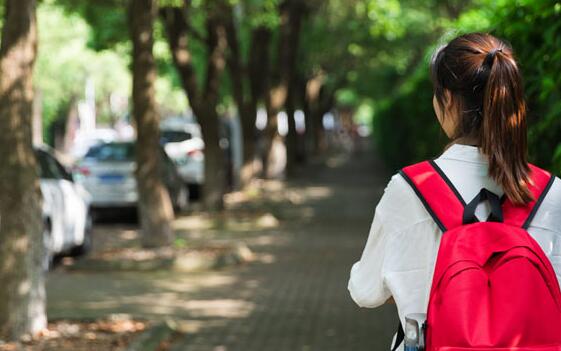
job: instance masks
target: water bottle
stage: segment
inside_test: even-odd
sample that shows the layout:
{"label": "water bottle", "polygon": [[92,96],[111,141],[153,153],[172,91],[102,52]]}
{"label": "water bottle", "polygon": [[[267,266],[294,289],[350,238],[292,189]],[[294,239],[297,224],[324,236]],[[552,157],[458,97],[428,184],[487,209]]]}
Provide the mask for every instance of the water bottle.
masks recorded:
{"label": "water bottle", "polygon": [[425,351],[425,345],[424,326],[426,318],[426,314],[408,314],[405,318],[405,326],[404,330],[405,336],[404,344],[405,346],[404,351]]}

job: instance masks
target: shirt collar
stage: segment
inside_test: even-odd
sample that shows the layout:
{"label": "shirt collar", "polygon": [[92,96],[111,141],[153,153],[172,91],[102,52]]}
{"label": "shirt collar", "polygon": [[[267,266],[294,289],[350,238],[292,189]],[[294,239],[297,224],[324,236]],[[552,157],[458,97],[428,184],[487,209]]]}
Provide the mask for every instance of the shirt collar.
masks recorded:
{"label": "shirt collar", "polygon": [[477,146],[466,145],[462,144],[453,144],[447,149],[443,152],[440,158],[454,160],[458,160],[466,162],[481,164],[487,164],[488,162],[487,158],[480,150]]}

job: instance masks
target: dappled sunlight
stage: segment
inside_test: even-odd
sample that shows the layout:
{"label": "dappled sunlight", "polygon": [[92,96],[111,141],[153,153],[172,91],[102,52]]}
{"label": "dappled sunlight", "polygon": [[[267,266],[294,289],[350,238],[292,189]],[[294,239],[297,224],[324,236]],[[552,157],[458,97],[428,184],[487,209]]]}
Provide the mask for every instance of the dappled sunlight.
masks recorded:
{"label": "dappled sunlight", "polygon": [[271,264],[276,262],[277,260],[275,255],[269,254],[256,254],[254,260],[256,262],[258,262],[264,264]]}
{"label": "dappled sunlight", "polygon": [[204,320],[188,319],[183,320],[173,320],[174,327],[182,333],[187,334],[193,334],[198,333],[205,329],[214,328],[224,327],[229,321],[216,319],[210,320]]}
{"label": "dappled sunlight", "polygon": [[300,210],[300,214],[303,219],[312,219],[315,217],[316,213],[313,207],[305,207],[307,208],[303,208]]}
{"label": "dappled sunlight", "polygon": [[349,160],[349,156],[345,154],[340,154],[336,156],[329,158],[326,162],[327,167],[332,168],[332,169],[335,168],[339,167]]}
{"label": "dappled sunlight", "polygon": [[330,187],[322,186],[312,186],[304,189],[304,193],[311,199],[317,200],[318,199],[322,199],[333,195],[333,191]]}
{"label": "dappled sunlight", "polygon": [[220,289],[234,284],[237,280],[234,276],[223,274],[191,274],[193,275],[179,279],[166,279],[154,280],[153,288],[161,289],[164,291],[171,291],[179,293],[186,293],[196,291],[197,289],[208,288],[215,288]]}
{"label": "dappled sunlight", "polygon": [[197,214],[190,214],[186,216],[178,217],[173,223],[173,228],[176,230],[188,229],[189,230],[201,230],[210,229],[214,227],[213,221],[208,215],[199,213]]}
{"label": "dappled sunlight", "polygon": [[[349,188],[333,181],[332,175],[323,175],[320,180],[313,178],[307,182],[293,183],[286,182],[282,188],[273,186],[274,192],[263,192],[257,201],[237,203],[225,213],[187,215],[176,220],[175,228],[182,250],[191,250],[243,243],[252,249],[252,259],[241,265],[226,267],[220,270],[189,273],[168,271],[140,272],[72,273],[61,271],[54,272],[49,279],[49,318],[68,318],[79,315],[83,318],[96,318],[115,313],[127,313],[137,318],[155,321],[171,321],[184,336],[180,343],[201,346],[201,350],[227,350],[252,334],[273,336],[263,346],[307,330],[311,334],[336,340],[343,325],[349,324],[371,334],[371,326],[376,325],[374,319],[354,318],[355,309],[347,295],[344,285],[348,266],[363,244],[361,229],[366,230],[371,214],[370,209],[363,211],[365,201],[375,196],[378,187]],[[310,345],[310,349],[327,349],[310,339],[286,338],[296,350],[303,350],[302,345]],[[133,238],[135,229],[109,226],[112,236]],[[345,173],[336,174],[335,181],[354,173],[355,167]],[[359,191],[363,196],[355,197]]]}
{"label": "dappled sunlight", "polygon": [[101,252],[110,249],[121,248],[125,247],[138,246],[140,245],[140,237],[138,228],[120,225],[95,225],[93,231],[94,242],[93,249],[94,253]]}
{"label": "dappled sunlight", "polygon": [[[58,318],[67,318],[76,313],[96,317],[102,316],[110,313],[132,313],[136,316],[153,317],[167,317],[176,319],[207,318],[242,318],[248,315],[254,308],[254,303],[234,297],[242,296],[240,291],[226,298],[210,296],[201,299],[198,292],[211,290],[218,291],[226,291],[241,283],[245,290],[258,288],[259,282],[253,281],[241,282],[238,276],[225,273],[201,274],[179,274],[171,272],[163,273],[130,273],[118,275],[110,274],[74,275],[72,279],[65,279],[64,274],[60,273],[51,276],[49,286],[49,312],[51,317]],[[66,295],[69,288],[79,293],[70,296]]]}
{"label": "dappled sunlight", "polygon": [[220,299],[218,300],[194,300],[188,301],[184,307],[189,310],[191,315],[195,317],[208,317],[231,318],[243,318],[248,316],[253,311],[255,304],[244,300],[224,299]]}
{"label": "dappled sunlight", "polygon": [[[255,223],[255,224],[258,228],[263,229],[268,228],[266,229],[274,228],[278,227],[280,223],[276,217],[270,213],[266,213],[258,218]],[[251,225],[251,223],[247,223],[245,224]]]}
{"label": "dappled sunlight", "polygon": [[276,227],[280,224],[273,214],[260,211],[255,213],[251,212],[243,212],[239,211],[231,214],[221,214],[212,216],[207,214],[193,214],[183,217],[179,217],[174,221],[173,226],[174,230],[181,232],[186,232],[201,233],[206,231],[219,230],[223,230],[240,232],[257,230],[262,229],[267,229]]}
{"label": "dappled sunlight", "polygon": [[287,237],[279,233],[280,234],[274,235],[265,235],[252,238],[248,238],[246,241],[248,245],[255,246],[271,246],[275,245],[276,246],[286,245],[290,243],[290,238]]}
{"label": "dappled sunlight", "polygon": [[281,202],[286,201],[292,204],[300,205],[308,201],[326,197],[332,195],[332,190],[328,187],[320,187],[318,186],[304,187],[291,186],[291,185],[279,180],[261,180],[254,183],[250,189],[243,192],[237,192],[227,195],[225,199],[228,205],[235,210],[252,200],[265,203],[270,202]]}
{"label": "dappled sunlight", "polygon": [[120,231],[119,237],[123,240],[135,240],[139,238],[139,235],[137,230],[133,230],[129,229],[130,230],[125,230],[121,232]]}
{"label": "dappled sunlight", "polygon": [[[183,316],[191,318],[242,318],[247,316],[254,308],[254,304],[248,301],[232,299],[223,299],[191,300],[174,293],[159,293],[157,294],[146,294],[131,296],[121,297],[115,300],[94,301],[84,302],[81,308],[96,310],[113,310],[118,311],[121,309],[129,310],[134,309],[136,313],[142,315]],[[71,308],[71,303],[64,307]]]}

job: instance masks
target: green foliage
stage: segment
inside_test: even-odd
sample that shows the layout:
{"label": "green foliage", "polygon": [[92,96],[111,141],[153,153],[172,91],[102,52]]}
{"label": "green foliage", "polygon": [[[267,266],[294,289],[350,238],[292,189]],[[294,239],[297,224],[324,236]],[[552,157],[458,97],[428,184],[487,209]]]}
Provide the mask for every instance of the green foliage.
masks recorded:
{"label": "green foliage", "polygon": [[338,103],[358,107],[356,116],[363,120],[372,119],[374,135],[379,151],[392,169],[396,169],[408,163],[435,155],[441,150],[445,142],[432,110],[432,89],[426,73],[428,56],[435,42],[444,31],[448,29],[454,16],[465,9],[466,2],[438,1],[356,0],[352,1],[332,0],[324,3],[320,14],[311,19],[305,35],[307,46],[306,54],[311,71],[319,69],[326,70],[331,80],[346,87],[337,95]]}
{"label": "green foliage", "polygon": [[377,148],[390,169],[394,171],[406,165],[437,155],[444,147],[446,139],[434,115],[432,104],[432,85],[422,64],[413,76],[399,91],[396,95],[384,101],[374,117],[373,126],[374,135],[377,142]]}
{"label": "green foliage", "polygon": [[516,1],[516,6],[506,4],[498,9],[494,27],[497,34],[509,40],[512,44],[518,57],[525,80],[527,98],[529,105],[529,117],[530,123],[529,138],[531,159],[540,166],[547,167],[561,175],[561,5],[561,1],[548,1],[544,0],[534,1]]}
{"label": "green foliage", "polygon": [[[540,0],[306,0],[302,9],[305,13],[298,60],[298,76],[304,82],[312,76],[323,76],[328,91],[340,91],[336,96],[338,104],[356,109],[356,115],[362,124],[372,119],[378,149],[393,169],[418,160],[436,156],[446,142],[432,111],[432,89],[428,76],[428,58],[436,46],[463,32],[489,31],[510,41],[515,49],[524,75],[530,111],[529,137],[531,161],[561,173],[561,1]],[[42,0],[39,10],[40,51],[36,72],[36,85],[43,92],[45,126],[65,115],[72,100],[82,98],[85,80],[94,79],[101,112],[105,111],[107,96],[115,91],[128,95],[130,91],[130,49],[127,13],[128,0],[105,0],[87,1],[65,0]],[[243,61],[247,62],[252,29],[267,28],[273,32],[270,48],[275,48],[281,19],[278,10],[282,0],[229,0],[233,7]],[[156,22],[154,51],[158,66],[157,98],[164,113],[175,113],[186,108],[187,102],[177,75],[161,24]],[[204,37],[206,20],[212,0],[192,0],[190,46],[198,79],[204,83],[208,54]],[[226,74],[220,91],[225,109],[231,102],[232,88]],[[181,6],[184,0],[160,0],[160,6]],[[273,54],[269,66],[274,67],[277,57]]]}
{"label": "green foliage", "polygon": [[62,7],[70,14],[79,14],[95,30],[91,30],[88,46],[98,51],[112,48],[124,42],[128,41],[129,35],[128,22],[127,18],[128,0],[105,0],[87,1],[65,0],[56,0],[57,4]]}
{"label": "green foliage", "polygon": [[46,140],[52,143],[52,137],[48,132],[51,125],[57,120],[66,118],[71,103],[83,98],[86,81],[90,78],[94,83],[101,110],[107,110],[108,97],[113,91],[127,97],[130,91],[130,77],[128,73],[128,58],[111,51],[96,52],[86,47],[91,29],[81,17],[63,12],[60,8],[49,2],[43,2],[38,9],[39,49],[34,78],[36,88],[40,91],[43,105],[43,122]]}
{"label": "green foliage", "polygon": [[381,101],[395,94],[401,84],[407,81],[418,65],[423,60],[427,47],[438,38],[443,29],[447,27],[453,12],[463,9],[465,2],[429,0],[422,1],[404,0],[330,0],[320,2],[304,24],[300,70],[305,77],[321,71],[327,76],[327,85],[337,89],[344,88],[346,94],[338,94],[339,103],[348,105],[348,101],[344,101],[352,91],[354,98],[353,106],[360,106],[365,103],[379,106]]}
{"label": "green foliage", "polygon": [[[115,55],[122,58],[125,63],[126,77],[118,74],[118,79],[106,79],[107,87],[111,86],[118,90],[120,85],[129,87],[125,96],[129,96],[131,76],[128,72],[128,65],[130,65],[131,45],[129,39],[128,17],[127,13],[129,0],[123,0],[79,1],[73,0],[49,0],[66,11],[66,17],[79,17],[87,22],[88,28],[87,44],[83,51],[95,52],[98,56]],[[177,114],[183,112],[187,106],[187,101],[180,86],[180,82],[173,64],[169,49],[161,23],[156,22],[154,37],[155,41],[154,50],[159,75],[156,84],[156,98],[163,114]],[[160,6],[179,6],[184,2],[181,0],[160,0]],[[101,67],[101,71],[106,70],[111,70],[115,67],[110,65]],[[76,56],[77,60],[84,61],[83,57]],[[101,76],[95,72],[93,76]],[[201,57],[197,54],[196,59]],[[199,63],[198,68],[203,64]]]}
{"label": "green foliage", "polygon": [[250,25],[250,28],[265,27],[271,29],[277,28],[280,23],[280,20],[278,12],[278,7],[281,0],[240,0],[232,2],[237,5],[238,15],[239,17],[243,17],[244,21]]}
{"label": "green foliage", "polygon": [[[446,23],[445,34],[441,37],[440,42],[445,42],[462,33],[477,31],[488,31],[511,42],[516,54],[525,79],[527,98],[529,105],[529,148],[531,161],[561,174],[561,2],[544,0],[535,1],[525,0],[480,0],[463,12],[457,20]],[[432,89],[428,76],[428,63],[424,61],[419,63],[416,74],[406,79],[398,94],[385,98],[382,108],[376,110],[374,121],[374,129],[378,147],[388,164],[395,169],[415,161],[436,156],[445,142],[434,116],[431,103]],[[425,57],[431,54],[434,49],[434,44],[425,48]]]}

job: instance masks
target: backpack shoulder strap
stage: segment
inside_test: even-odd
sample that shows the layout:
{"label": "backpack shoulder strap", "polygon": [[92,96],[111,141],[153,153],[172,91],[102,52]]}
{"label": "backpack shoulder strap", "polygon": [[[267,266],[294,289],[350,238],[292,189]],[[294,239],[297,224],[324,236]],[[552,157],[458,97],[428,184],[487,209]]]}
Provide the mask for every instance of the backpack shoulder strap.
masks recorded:
{"label": "backpack shoulder strap", "polygon": [[530,226],[531,222],[553,183],[555,179],[555,176],[544,170],[530,164],[530,175],[531,183],[529,187],[534,199],[527,206],[518,206],[514,204],[507,198],[503,204],[504,222],[505,223],[526,229]]}
{"label": "backpack shoulder strap", "polygon": [[426,209],[443,232],[462,225],[464,209],[466,205],[464,201],[457,190],[435,162],[431,160],[419,163],[403,168],[400,173],[413,189],[423,204]]}

